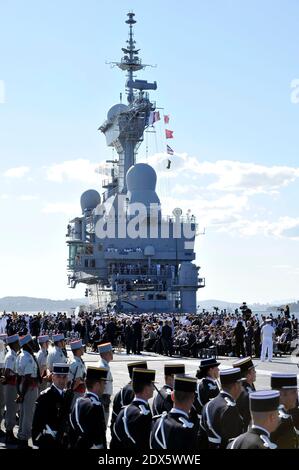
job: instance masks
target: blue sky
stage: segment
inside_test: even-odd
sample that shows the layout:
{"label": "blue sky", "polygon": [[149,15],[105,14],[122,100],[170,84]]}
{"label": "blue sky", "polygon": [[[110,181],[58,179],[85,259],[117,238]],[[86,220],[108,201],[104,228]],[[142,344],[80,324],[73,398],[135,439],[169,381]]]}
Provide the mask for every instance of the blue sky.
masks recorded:
{"label": "blue sky", "polygon": [[[150,95],[171,117],[170,126],[176,138],[169,142],[176,152],[171,172],[166,173],[162,124],[157,125],[157,142],[149,135],[149,160],[158,170],[158,191],[167,212],[177,205],[196,213],[201,231],[205,227],[205,234],[197,239],[198,262],[206,279],[207,287],[199,293],[199,298],[214,298],[249,302],[298,297],[299,266],[298,157],[299,103],[291,99],[291,82],[299,78],[299,4],[297,0],[232,1],[227,0],[174,2],[153,0],[149,2],[115,0],[111,3],[98,0],[28,1],[15,0],[11,2],[0,0],[0,181],[1,233],[0,262],[0,295],[26,295],[56,298],[81,297],[83,289],[69,290],[66,283],[66,263],[65,228],[69,218],[79,214],[79,195],[90,187],[100,190],[100,177],[93,169],[112,154],[97,128],[105,119],[108,109],[119,100],[119,93],[124,91],[125,76],[117,69],[112,69],[104,62],[119,59],[128,33],[124,21],[127,10],[134,9],[138,21],[134,34],[144,62],[158,65],[139,74],[140,78],[158,81],[158,90]],[[144,145],[140,150],[140,160],[145,157]]]}

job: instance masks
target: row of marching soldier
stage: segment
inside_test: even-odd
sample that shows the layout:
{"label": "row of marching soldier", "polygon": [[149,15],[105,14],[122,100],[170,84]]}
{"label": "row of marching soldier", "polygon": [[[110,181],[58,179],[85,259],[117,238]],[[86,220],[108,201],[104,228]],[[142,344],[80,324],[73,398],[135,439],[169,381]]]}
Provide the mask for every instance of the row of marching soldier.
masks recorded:
{"label": "row of marching soldier", "polygon": [[[129,383],[115,395],[112,408],[110,449],[130,449],[134,450],[165,449],[173,451],[195,451],[207,448],[245,448],[298,448],[299,415],[296,374],[271,374],[271,390],[256,391],[254,384],[256,377],[255,368],[251,358],[247,357],[236,361],[232,368],[219,371],[219,362],[212,358],[202,360],[194,377],[185,374],[185,365],[172,363],[164,365],[165,385],[158,391],[155,385],[156,370],[148,369],[146,361],[140,361],[128,364]],[[82,359],[84,349],[81,339],[70,344],[73,355],[72,363],[68,363],[63,334],[53,336],[54,345],[48,353],[49,337],[45,335],[38,338],[40,348],[38,352],[31,335],[2,337],[7,349],[3,366],[3,378],[1,382],[0,401],[1,420],[5,406],[6,443],[27,448],[30,437],[37,448],[93,448],[104,449],[108,447],[106,438],[112,388],[112,378],[109,363],[113,358],[112,345],[108,343],[99,346],[100,362],[94,367],[86,367]],[[19,427],[17,437],[13,434],[19,413]],[[156,388],[157,392],[151,407],[150,403]]]}

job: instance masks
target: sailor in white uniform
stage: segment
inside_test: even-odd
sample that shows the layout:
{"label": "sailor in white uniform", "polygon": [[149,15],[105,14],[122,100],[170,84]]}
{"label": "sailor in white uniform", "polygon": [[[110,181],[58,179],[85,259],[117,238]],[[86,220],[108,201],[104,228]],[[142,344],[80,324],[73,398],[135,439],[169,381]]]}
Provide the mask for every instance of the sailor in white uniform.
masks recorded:
{"label": "sailor in white uniform", "polygon": [[273,354],[273,340],[275,337],[275,331],[271,324],[272,320],[273,319],[270,318],[266,319],[266,324],[262,327],[261,332],[262,340],[261,361],[264,362],[266,357],[267,352],[268,354],[268,361],[272,362]]}

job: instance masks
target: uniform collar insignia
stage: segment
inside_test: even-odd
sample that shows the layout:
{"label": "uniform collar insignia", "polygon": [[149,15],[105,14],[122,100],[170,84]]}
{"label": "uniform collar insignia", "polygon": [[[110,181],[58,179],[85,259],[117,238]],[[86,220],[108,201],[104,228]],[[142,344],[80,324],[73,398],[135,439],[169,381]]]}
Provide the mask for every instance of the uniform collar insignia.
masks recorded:
{"label": "uniform collar insignia", "polygon": [[151,412],[149,408],[146,408],[146,406],[142,404],[140,404],[139,407],[140,411],[141,409],[141,414],[143,415],[147,415]]}
{"label": "uniform collar insignia", "polygon": [[262,434],[261,436],[260,434],[260,439],[262,440],[264,444],[263,443],[264,447],[265,447],[269,449],[276,449],[277,447],[277,445],[271,442],[267,435]]}
{"label": "uniform collar insignia", "polygon": [[189,421],[185,418],[181,416],[178,419],[183,425],[184,428],[188,428],[192,429],[194,426],[194,424],[193,423]]}

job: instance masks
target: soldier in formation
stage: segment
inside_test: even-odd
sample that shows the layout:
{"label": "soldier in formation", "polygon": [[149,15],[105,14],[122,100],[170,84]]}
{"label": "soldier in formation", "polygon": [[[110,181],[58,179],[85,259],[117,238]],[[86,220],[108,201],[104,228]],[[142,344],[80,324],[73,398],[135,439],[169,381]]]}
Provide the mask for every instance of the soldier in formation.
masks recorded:
{"label": "soldier in formation", "polygon": [[162,415],[154,418],[154,423],[152,427],[150,444],[151,449],[160,450],[165,450],[191,452],[195,452],[198,448],[198,433],[199,423],[195,424],[190,420],[190,412],[194,399],[196,387],[196,379],[185,375],[175,375],[174,380],[174,387],[171,393],[171,397],[173,405],[169,412],[163,411]]}
{"label": "soldier in formation", "polygon": [[132,378],[132,386],[135,396],[132,403],[122,408],[116,419],[111,433],[112,437],[110,449],[133,449],[137,451],[145,451],[149,449],[149,442],[152,420],[152,415],[148,400],[152,398],[154,392],[155,370],[143,369],[134,368]]}
{"label": "soldier in formation", "polygon": [[251,417],[249,403],[249,394],[255,391],[254,383],[256,379],[256,374],[255,367],[250,356],[239,360],[233,363],[233,368],[240,368],[242,377],[242,390],[240,395],[237,401],[237,406],[240,414],[243,419],[245,429],[247,429],[251,421]]}
{"label": "soldier in formation", "polygon": [[135,396],[132,386],[132,379],[133,369],[136,368],[143,369],[141,368],[147,369],[147,361],[138,361],[136,362],[128,363],[127,366],[129,374],[130,380],[128,384],[127,384],[118,392],[116,394],[113,401],[113,405],[111,421],[111,428],[112,428],[119,413],[123,407],[130,404],[134,400]]}
{"label": "soldier in formation", "polygon": [[101,398],[107,381],[108,371],[106,368],[92,367],[88,367],[86,375],[86,384],[87,390],[85,394],[77,399],[73,408],[70,418],[71,429],[70,430],[70,447],[77,449],[99,449],[103,450],[107,449],[106,436],[106,426],[104,414],[104,408],[101,402]]}
{"label": "soldier in formation", "polygon": [[265,391],[251,392],[249,395],[250,408],[252,420],[252,425],[249,430],[230,441],[227,447],[229,449],[276,449],[277,445],[271,441],[271,433],[275,431],[279,425],[279,413],[278,411],[280,399],[279,391],[272,390],[274,391]]}
{"label": "soldier in formation", "polygon": [[153,410],[154,414],[159,415],[163,413],[164,411],[169,412],[173,408],[173,404],[172,393],[174,385],[174,374],[185,374],[185,364],[165,364],[164,369],[165,385],[159,390],[155,397],[153,404]]}
{"label": "soldier in formation", "polygon": [[299,429],[297,429],[297,425],[293,418],[292,411],[296,409],[298,403],[297,380],[297,375],[293,374],[271,373],[271,388],[274,389],[279,390],[280,398],[279,415],[280,423],[276,430],[271,433],[271,438],[279,449],[299,449]]}
{"label": "soldier in formation", "polygon": [[104,408],[104,413],[106,426],[108,426],[110,407],[111,397],[113,393],[113,379],[111,371],[109,364],[113,359],[113,350],[112,345],[109,341],[109,343],[105,343],[98,346],[98,351],[100,354],[100,359],[98,365],[101,368],[106,368],[108,372],[107,376],[107,380],[101,397],[102,404]]}

